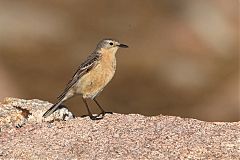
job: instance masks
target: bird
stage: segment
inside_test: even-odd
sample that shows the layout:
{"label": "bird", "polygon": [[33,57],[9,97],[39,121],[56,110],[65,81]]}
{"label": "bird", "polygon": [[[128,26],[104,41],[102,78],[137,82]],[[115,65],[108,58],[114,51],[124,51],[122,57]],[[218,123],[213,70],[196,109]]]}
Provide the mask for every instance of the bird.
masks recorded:
{"label": "bird", "polygon": [[[81,95],[86,108],[88,112],[88,116],[93,120],[98,120],[104,117],[106,113],[113,113],[111,112],[106,112],[96,99],[99,94],[109,82],[110,82],[114,75],[116,70],[116,53],[119,48],[128,48],[127,44],[121,44],[118,40],[107,38],[102,40],[98,43],[96,48],[87,58],[77,69],[75,73],[67,84],[63,92],[58,97],[58,101],[49,108],[43,115],[44,119],[49,116],[58,109],[61,104],[70,98],[77,95]],[[93,115],[88,106],[87,99],[93,100],[101,111],[101,114]]]}

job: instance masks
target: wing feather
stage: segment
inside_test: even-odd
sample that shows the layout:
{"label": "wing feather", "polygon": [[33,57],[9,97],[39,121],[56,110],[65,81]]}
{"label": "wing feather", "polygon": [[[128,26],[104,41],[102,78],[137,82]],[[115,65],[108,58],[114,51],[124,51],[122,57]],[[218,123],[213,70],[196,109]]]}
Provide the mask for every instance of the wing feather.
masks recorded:
{"label": "wing feather", "polygon": [[64,90],[63,93],[59,96],[58,97],[59,100],[64,98],[67,93],[72,86],[74,86],[79,79],[90,70],[94,67],[95,67],[99,59],[101,58],[99,53],[95,52],[88,56],[87,60],[85,61],[80,65],[70,81],[69,81]]}

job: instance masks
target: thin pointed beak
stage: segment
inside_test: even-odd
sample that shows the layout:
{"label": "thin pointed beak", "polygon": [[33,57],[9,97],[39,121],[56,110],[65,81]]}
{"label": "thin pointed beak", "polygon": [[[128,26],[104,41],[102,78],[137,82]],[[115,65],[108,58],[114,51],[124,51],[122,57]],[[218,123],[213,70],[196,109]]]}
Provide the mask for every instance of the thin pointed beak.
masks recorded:
{"label": "thin pointed beak", "polygon": [[124,44],[119,44],[116,46],[123,48],[128,48],[128,46]]}

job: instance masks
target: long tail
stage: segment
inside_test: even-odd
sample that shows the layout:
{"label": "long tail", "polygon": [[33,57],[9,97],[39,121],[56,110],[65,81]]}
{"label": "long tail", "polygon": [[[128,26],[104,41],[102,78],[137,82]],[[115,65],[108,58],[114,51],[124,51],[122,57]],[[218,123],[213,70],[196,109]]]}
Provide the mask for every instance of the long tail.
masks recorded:
{"label": "long tail", "polygon": [[60,104],[64,101],[60,100],[58,102],[54,104],[51,108],[46,111],[43,115],[44,118],[48,117],[50,115],[58,109],[59,105],[62,105]]}

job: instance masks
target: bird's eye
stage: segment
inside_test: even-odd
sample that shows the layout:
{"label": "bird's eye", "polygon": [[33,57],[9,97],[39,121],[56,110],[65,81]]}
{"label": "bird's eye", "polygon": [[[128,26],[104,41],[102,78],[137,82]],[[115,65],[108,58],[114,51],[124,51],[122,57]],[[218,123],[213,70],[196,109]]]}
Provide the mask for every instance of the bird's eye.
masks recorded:
{"label": "bird's eye", "polygon": [[112,47],[113,43],[112,42],[109,43]]}

